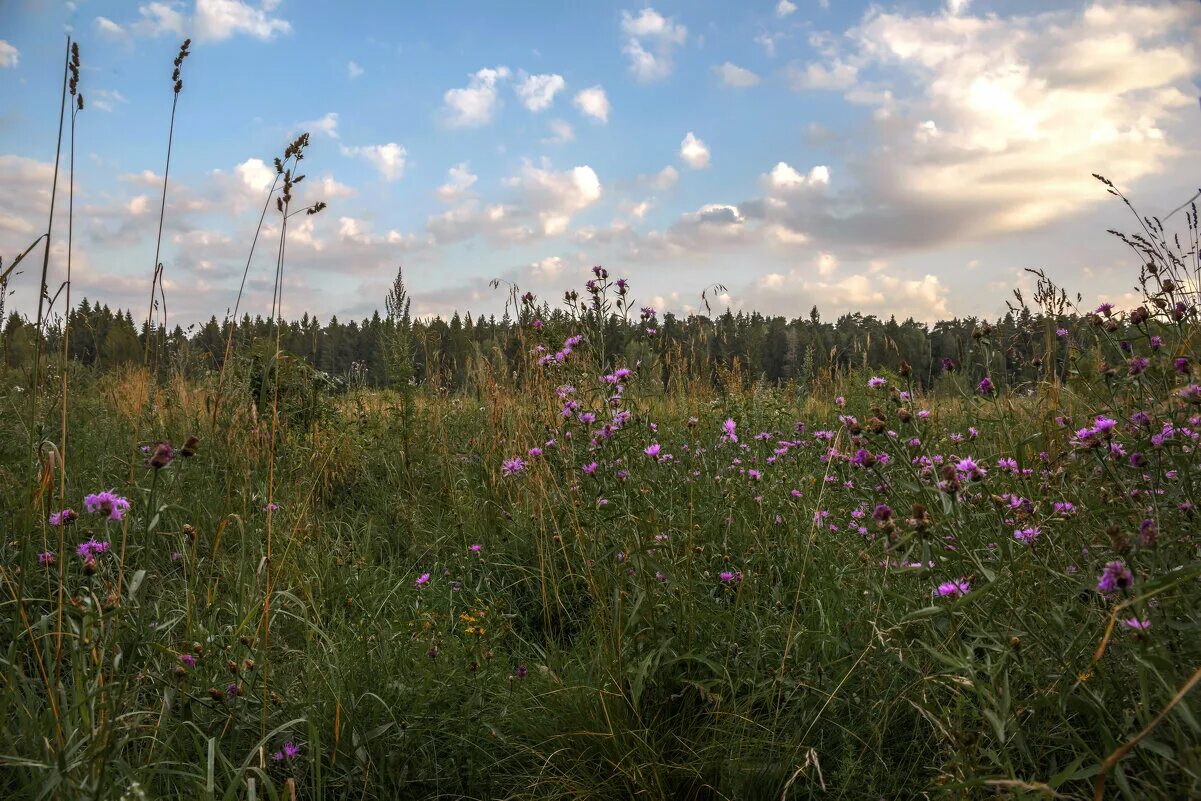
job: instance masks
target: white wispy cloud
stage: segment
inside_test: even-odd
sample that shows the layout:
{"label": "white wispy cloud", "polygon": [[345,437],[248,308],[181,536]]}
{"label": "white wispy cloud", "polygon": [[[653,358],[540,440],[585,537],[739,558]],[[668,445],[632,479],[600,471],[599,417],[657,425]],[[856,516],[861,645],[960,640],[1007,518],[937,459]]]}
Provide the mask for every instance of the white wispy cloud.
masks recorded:
{"label": "white wispy cloud", "polygon": [[511,75],[509,69],[503,65],[495,68],[483,68],[471,75],[467,87],[451,89],[445,92],[443,97],[448,124],[452,127],[480,127],[490,123],[500,102],[498,95],[498,83]]}
{"label": "white wispy cloud", "polygon": [[584,114],[603,123],[607,123],[611,107],[606,92],[601,86],[597,85],[583,90],[577,93],[573,101],[576,107]]}
{"label": "white wispy cloud", "polygon": [[626,40],[623,50],[629,62],[630,71],[639,82],[649,82],[661,80],[670,75],[674,68],[674,51],[687,40],[687,28],[673,19],[664,16],[651,7],[645,7],[636,15],[623,10],[621,27]]}

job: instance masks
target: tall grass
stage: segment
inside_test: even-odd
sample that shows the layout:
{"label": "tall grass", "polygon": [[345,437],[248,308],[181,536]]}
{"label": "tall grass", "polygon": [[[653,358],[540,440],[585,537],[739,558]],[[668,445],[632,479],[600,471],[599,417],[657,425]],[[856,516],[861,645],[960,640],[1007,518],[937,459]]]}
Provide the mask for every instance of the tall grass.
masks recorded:
{"label": "tall grass", "polygon": [[[511,288],[523,346],[514,364],[479,354],[466,391],[331,392],[279,346],[289,217],[325,206],[292,207],[308,136],[300,136],[276,159],[275,206],[279,216],[271,352],[226,359],[219,374],[150,364],[102,374],[60,362],[61,382],[33,370],[46,401],[23,415],[0,414],[0,480],[32,491],[1,494],[0,600],[0,792],[11,798],[897,798],[1187,798],[1201,795],[1201,728],[1192,709],[1201,672],[1196,442],[1201,433],[1201,388],[1197,384],[1197,209],[1188,209],[1183,246],[1150,219],[1123,241],[1137,252],[1144,302],[1130,310],[1088,309],[1089,331],[1060,349],[1048,327],[1042,381],[1005,394],[951,366],[926,393],[905,364],[891,374],[831,373],[788,386],[745,385],[739,376],[664,388],[655,310],[638,308],[632,285],[601,270],[565,297],[571,314],[552,325],[538,318],[538,300]],[[643,322],[642,364],[605,358],[606,329],[617,316]],[[975,376],[997,369],[1006,354],[982,327],[967,358]],[[1049,323],[1074,304],[1043,275],[1032,298]],[[26,399],[1,375],[0,405],[17,410]],[[29,452],[65,454],[69,429],[72,459],[31,460]],[[403,283],[390,306],[407,318]],[[57,450],[46,432],[62,426]]]}

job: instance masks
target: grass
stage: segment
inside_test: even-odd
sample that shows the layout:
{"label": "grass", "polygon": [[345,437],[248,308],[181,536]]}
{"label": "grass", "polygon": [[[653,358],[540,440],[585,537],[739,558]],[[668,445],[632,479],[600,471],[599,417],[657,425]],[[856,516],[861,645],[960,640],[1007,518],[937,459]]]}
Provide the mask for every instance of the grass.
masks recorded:
{"label": "grass", "polygon": [[[605,326],[637,305],[602,269],[572,305],[567,331],[534,326],[535,300],[517,300],[524,347],[512,364],[481,355],[468,369],[468,391],[332,389],[279,350],[229,359],[219,374],[182,359],[101,373],[35,348],[32,364],[0,374],[0,598],[0,790],[6,798],[519,798],[1185,798],[1201,796],[1201,732],[1189,693],[1201,675],[1196,443],[1201,430],[1196,383],[1196,248],[1180,254],[1152,223],[1126,242],[1140,254],[1143,306],[1093,312],[1067,349],[1048,347],[1043,380],[1001,395],[951,369],[925,391],[907,373],[826,372],[802,384],[696,383],[664,392],[654,355],[643,365],[605,362]],[[291,198],[304,135],[277,161],[276,208],[286,222]],[[982,328],[964,366],[987,375],[1005,356]],[[1049,330],[1067,298],[1043,279],[1036,296]],[[275,286],[283,288],[287,226],[281,223]],[[409,317],[402,283],[388,306]],[[403,364],[412,343],[397,341],[391,350]]]}

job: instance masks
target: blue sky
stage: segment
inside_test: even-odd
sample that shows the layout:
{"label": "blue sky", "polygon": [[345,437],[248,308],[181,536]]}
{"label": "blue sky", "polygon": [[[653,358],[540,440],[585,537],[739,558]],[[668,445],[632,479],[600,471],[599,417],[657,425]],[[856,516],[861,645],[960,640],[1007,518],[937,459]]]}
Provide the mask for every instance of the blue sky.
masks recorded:
{"label": "blue sky", "polygon": [[[1126,219],[1088,174],[1103,171],[1129,191],[1145,213],[1163,213],[1197,189],[1201,8],[1197,2],[861,2],[515,3],[337,3],[219,0],[136,2],[12,0],[0,4],[0,197],[0,253],[11,259],[45,223],[65,30],[81,42],[86,110],[78,116],[73,294],[140,309],[150,274],[171,90],[171,61],[184,35],[194,38],[179,106],[164,258],[169,306],[178,323],[222,315],[233,302],[263,194],[264,167],[300,129],[312,132],[303,200],[325,199],[330,208],[290,233],[286,312],[358,317],[378,308],[397,265],[403,264],[419,314],[498,311],[504,299],[486,285],[497,276],[555,298],[596,262],[632,279],[640,301],[678,312],[697,307],[701,288],[721,281],[731,307],[797,315],[817,304],[827,316],[850,310],[933,319],[954,314],[997,314],[1025,267],[1041,267],[1088,299],[1123,299],[1134,279],[1129,257],[1103,233]],[[265,314],[271,297],[267,258],[256,260],[244,309]],[[16,307],[29,306],[32,270],[14,282]],[[56,236],[50,285],[63,279],[66,254]]]}

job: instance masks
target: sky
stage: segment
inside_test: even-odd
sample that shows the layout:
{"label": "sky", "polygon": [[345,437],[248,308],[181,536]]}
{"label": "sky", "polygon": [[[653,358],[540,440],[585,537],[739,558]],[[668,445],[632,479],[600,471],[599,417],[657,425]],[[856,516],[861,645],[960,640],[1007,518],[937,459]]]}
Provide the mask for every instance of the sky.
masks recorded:
{"label": "sky", "polygon": [[[141,311],[148,301],[172,96],[171,63],[185,35],[193,40],[178,104],[162,256],[169,324],[222,319],[235,302],[276,155],[302,130],[312,135],[296,202],[326,201],[326,211],[289,221],[283,313],[362,318],[377,310],[402,264],[416,315],[501,312],[506,292],[488,287],[496,277],[555,302],[597,263],[631,280],[636,302],[681,314],[698,309],[702,290],[719,282],[718,307],[802,317],[815,304],[827,318],[849,311],[923,319],[1002,314],[1013,287],[1030,286],[1026,268],[1041,268],[1087,303],[1130,300],[1138,266],[1106,228],[1131,229],[1137,220],[1091,176],[1104,173],[1146,214],[1166,214],[1201,188],[1201,4],[1194,0],[918,0],[866,3],[855,0],[775,0],[666,2],[316,2],[309,0],[0,0],[0,253],[7,264],[44,230],[50,197],[66,32],[81,44],[84,110],[77,115],[71,296]],[[268,315],[279,222],[272,211],[248,278],[242,311]],[[53,295],[66,275],[66,172],[60,182],[48,284]],[[31,312],[42,261],[25,261],[8,308]]]}

